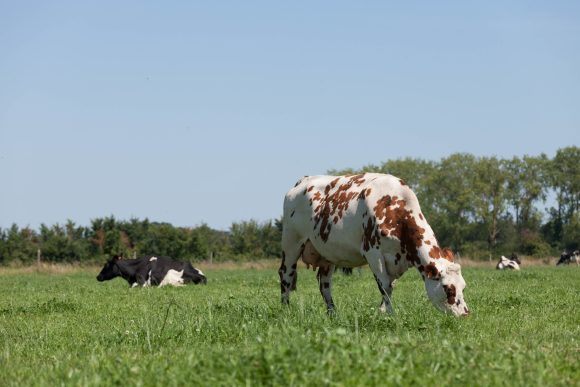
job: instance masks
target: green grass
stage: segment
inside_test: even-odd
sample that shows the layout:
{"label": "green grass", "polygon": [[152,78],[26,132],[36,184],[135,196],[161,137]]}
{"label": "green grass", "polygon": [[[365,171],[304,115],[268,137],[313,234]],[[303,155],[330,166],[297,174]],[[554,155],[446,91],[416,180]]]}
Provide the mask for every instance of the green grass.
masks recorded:
{"label": "green grass", "polygon": [[280,306],[278,277],[275,269],[206,270],[209,285],[178,288],[129,289],[122,279],[97,284],[94,271],[64,275],[0,273],[0,384],[17,386],[32,385],[296,385],[580,385],[580,301],[579,297],[580,273],[579,268],[531,267],[519,272],[502,272],[481,268],[463,269],[468,286],[466,298],[472,314],[469,318],[456,318],[439,313],[429,304],[418,274],[409,271],[397,284],[394,293],[395,316],[382,315],[377,309],[380,298],[375,282],[368,269],[351,277],[335,275],[334,290],[337,314],[328,318],[313,271],[299,270],[298,291],[292,293],[290,307]]}

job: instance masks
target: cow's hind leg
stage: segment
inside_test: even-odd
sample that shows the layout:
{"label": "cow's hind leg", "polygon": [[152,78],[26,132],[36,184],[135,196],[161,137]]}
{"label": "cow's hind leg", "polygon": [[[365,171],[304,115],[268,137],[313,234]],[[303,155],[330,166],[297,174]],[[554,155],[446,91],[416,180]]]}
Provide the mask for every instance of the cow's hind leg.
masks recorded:
{"label": "cow's hind leg", "polygon": [[392,280],[390,278],[386,269],[386,264],[384,258],[379,250],[373,250],[363,253],[375,278],[377,285],[382,296],[382,302],[379,309],[383,312],[393,313],[393,307],[392,309],[391,299],[393,288]]}
{"label": "cow's hind leg", "polygon": [[334,311],[334,304],[331,293],[331,281],[332,275],[334,271],[334,265],[328,265],[319,267],[317,275],[318,280],[319,284],[319,288],[322,296],[326,304],[328,312],[331,313]]}
{"label": "cow's hind leg", "polygon": [[282,258],[281,265],[278,271],[280,277],[281,291],[281,301],[284,305],[289,303],[289,292],[296,289],[297,273],[297,262],[302,252],[304,245],[300,243],[299,238],[294,238],[288,233],[284,233],[282,237]]}

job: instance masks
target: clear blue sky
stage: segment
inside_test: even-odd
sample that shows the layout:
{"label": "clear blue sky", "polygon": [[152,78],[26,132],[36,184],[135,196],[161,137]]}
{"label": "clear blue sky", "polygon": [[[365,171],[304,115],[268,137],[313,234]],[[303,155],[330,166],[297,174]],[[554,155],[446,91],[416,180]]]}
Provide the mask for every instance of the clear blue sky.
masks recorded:
{"label": "clear blue sky", "polygon": [[303,175],[321,174],[332,168],[356,167],[406,156],[437,160],[455,152],[504,157],[543,153],[553,156],[558,148],[580,144],[580,1],[420,1],[199,1],[98,1],[0,1],[0,227],[63,223],[68,219],[87,226],[92,218],[113,215],[122,220],[137,217],[189,227],[205,222],[214,228],[227,229],[233,221],[271,219],[281,215],[283,194]]}

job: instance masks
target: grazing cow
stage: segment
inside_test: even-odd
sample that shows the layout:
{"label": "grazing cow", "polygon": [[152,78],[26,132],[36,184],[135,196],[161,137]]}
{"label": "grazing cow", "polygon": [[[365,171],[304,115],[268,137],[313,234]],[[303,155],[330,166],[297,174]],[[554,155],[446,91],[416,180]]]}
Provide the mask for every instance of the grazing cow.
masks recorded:
{"label": "grazing cow", "polygon": [[496,266],[496,269],[500,270],[507,269],[520,270],[521,261],[519,259],[515,253],[511,253],[513,254],[508,258],[504,256],[502,256]]}
{"label": "grazing cow", "polygon": [[207,279],[201,271],[195,268],[188,262],[183,262],[175,260],[169,257],[158,256],[147,256],[135,259],[124,259],[116,255],[107,261],[97,278],[99,282],[109,280],[120,276],[126,280],[131,287],[141,286],[145,287],[150,286],[157,286],[172,285],[177,286],[192,282],[196,284],[200,283],[207,284]]}
{"label": "grazing cow", "polygon": [[575,263],[578,265],[576,266],[580,265],[580,251],[577,250],[571,253],[563,252],[557,264],[557,265]]}
{"label": "grazing cow", "polygon": [[423,278],[428,297],[438,309],[458,316],[470,313],[462,295],[466,284],[461,274],[460,265],[453,262],[453,254],[447,249],[440,248],[433,232],[422,213],[416,196],[403,180],[391,175],[368,173],[348,176],[305,176],[285,196],[283,217],[282,260],[279,271],[282,303],[288,304],[290,291],[295,289],[297,277],[297,262],[300,257],[308,265],[318,269],[317,275],[320,291],[329,311],[335,309],[331,294],[331,277],[336,265],[343,267],[358,267],[368,263],[382,295],[381,310],[392,313],[391,297],[394,280],[398,278],[410,267],[415,267]]}

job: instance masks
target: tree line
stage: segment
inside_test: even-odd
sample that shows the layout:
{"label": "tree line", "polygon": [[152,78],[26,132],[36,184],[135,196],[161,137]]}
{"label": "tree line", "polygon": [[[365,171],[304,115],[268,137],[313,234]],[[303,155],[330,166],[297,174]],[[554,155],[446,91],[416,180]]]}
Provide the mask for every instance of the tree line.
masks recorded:
{"label": "tree line", "polygon": [[93,219],[89,227],[80,226],[69,220],[63,225],[58,224],[50,226],[42,224],[38,231],[27,227],[21,228],[14,224],[9,228],[0,230],[0,264],[17,263],[32,263],[39,259],[45,262],[103,262],[110,254],[119,254],[130,258],[147,254],[165,255],[190,261],[211,260],[215,262],[226,261],[244,261],[276,257],[280,256],[281,220],[260,223],[254,220],[233,223],[228,231],[215,230],[204,224],[194,227],[175,227],[168,223],[152,222],[147,219],[116,220],[114,216]]}
{"label": "tree line", "polygon": [[[437,161],[407,158],[386,161],[379,165],[367,165],[360,169],[330,170],[329,174],[349,174],[365,172],[390,173],[405,180],[417,194],[423,212],[434,230],[441,245],[452,248],[457,254],[475,259],[486,259],[515,252],[522,255],[541,257],[556,255],[563,250],[578,249],[580,240],[580,147],[571,146],[559,149],[552,159],[544,154],[503,159],[496,157],[479,157],[466,153],[456,153]],[[74,262],[85,261],[100,262],[112,252],[130,257],[151,253],[195,261],[211,259],[216,262],[229,260],[240,261],[279,257],[282,226],[280,218],[260,223],[253,220],[232,223],[228,231],[215,230],[204,224],[193,227],[175,227],[170,224],[137,219],[119,220],[112,216],[92,220],[90,226],[80,226],[71,221],[50,226],[42,224],[38,230],[14,225],[0,230],[0,264],[15,262],[30,263],[39,259],[51,262]]]}

